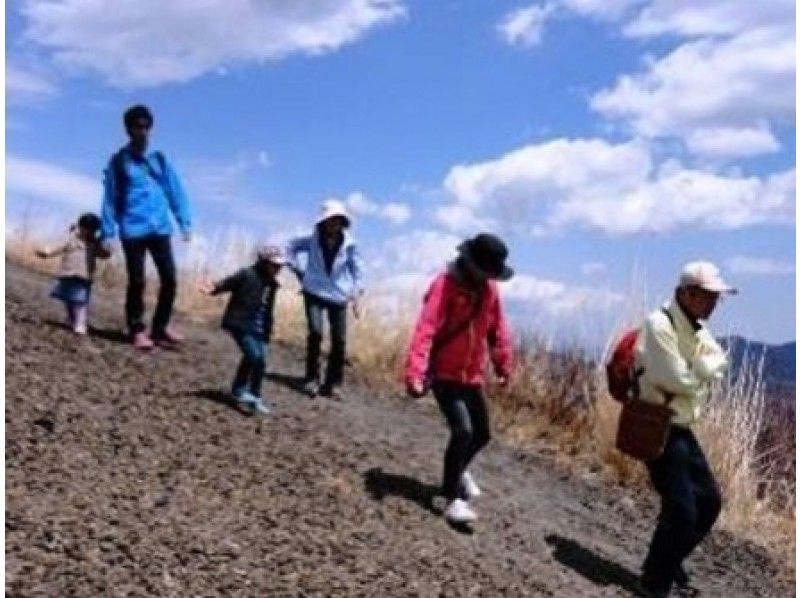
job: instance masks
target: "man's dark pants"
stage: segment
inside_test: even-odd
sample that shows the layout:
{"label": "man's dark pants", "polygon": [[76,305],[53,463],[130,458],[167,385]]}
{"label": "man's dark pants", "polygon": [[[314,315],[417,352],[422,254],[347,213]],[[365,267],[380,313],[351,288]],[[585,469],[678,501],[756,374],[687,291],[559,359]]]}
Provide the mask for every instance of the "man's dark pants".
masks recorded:
{"label": "man's dark pants", "polygon": [[681,563],[707,535],[719,515],[722,504],[721,492],[702,450],[690,428],[672,425],[663,455],[646,464],[652,483],[661,497],[661,511],[648,554],[643,566],[643,576],[649,585],[667,590],[671,587]]}
{"label": "man's dark pants", "polygon": [[331,346],[324,383],[325,387],[334,387],[342,384],[346,345],[346,328],[347,320],[346,305],[337,305],[310,294],[304,293],[305,306],[308,328],[306,363],[306,380],[319,380],[319,363],[323,326],[323,312],[327,312],[331,338]]}
{"label": "man's dark pants", "polygon": [[157,270],[160,281],[160,285],[156,307],[152,323],[152,333],[157,336],[163,333],[169,323],[177,289],[176,270],[169,235],[150,235],[146,236],[121,240],[125,257],[128,277],[128,284],[125,308],[128,328],[131,336],[146,329],[143,320],[144,305],[143,298],[145,287],[145,256],[149,251]]}

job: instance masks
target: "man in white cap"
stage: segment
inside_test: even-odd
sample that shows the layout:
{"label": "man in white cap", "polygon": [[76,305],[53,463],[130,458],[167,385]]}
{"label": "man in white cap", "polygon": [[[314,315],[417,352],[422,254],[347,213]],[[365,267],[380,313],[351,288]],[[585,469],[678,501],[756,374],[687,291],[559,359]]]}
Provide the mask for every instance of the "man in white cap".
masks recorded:
{"label": "man in white cap", "polygon": [[[347,308],[348,303],[352,303],[354,314],[358,318],[358,299],[363,293],[363,267],[355,240],[348,232],[351,221],[342,202],[332,199],[323,202],[320,214],[311,235],[292,239],[288,248],[289,265],[300,279],[304,296],[308,330],[305,380],[302,387],[312,398],[319,393],[337,399],[342,399],[343,368],[345,360]],[[324,312],[327,312],[331,337],[331,346],[324,383],[320,388],[319,362]],[[305,264],[301,264],[298,258],[302,253],[306,254]]]}
{"label": "man in white cap", "polygon": [[724,281],[717,267],[710,262],[694,261],[684,266],[672,301],[646,318],[636,348],[636,369],[642,372],[639,381],[639,399],[649,402],[668,405],[673,412],[667,443],[662,455],[646,464],[652,483],[662,500],[661,511],[643,568],[641,583],[643,591],[649,596],[667,596],[674,583],[684,587],[689,581],[681,563],[708,533],[719,515],[722,503],[721,492],[707,461],[691,429],[710,395],[712,382],[722,378],[727,367],[727,356],[705,325],[723,294],[733,294],[738,292]]}

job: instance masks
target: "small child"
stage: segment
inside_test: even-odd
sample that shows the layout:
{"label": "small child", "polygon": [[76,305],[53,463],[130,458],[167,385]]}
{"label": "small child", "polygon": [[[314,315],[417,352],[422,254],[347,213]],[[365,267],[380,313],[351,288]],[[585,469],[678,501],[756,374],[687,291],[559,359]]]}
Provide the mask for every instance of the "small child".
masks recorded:
{"label": "small child", "polygon": [[278,247],[263,247],[258,250],[255,263],[218,282],[200,281],[197,286],[200,292],[207,295],[214,295],[224,292],[232,293],[222,319],[222,327],[230,333],[240,349],[243,355],[233,381],[232,394],[238,404],[264,416],[272,411],[269,404],[264,402],[261,396],[261,388],[272,329],[274,302],[278,287],[277,276],[285,262],[282,252]]}
{"label": "small child", "polygon": [[97,257],[105,259],[110,255],[100,246],[99,235],[101,222],[98,216],[92,213],[83,213],[77,222],[70,227],[66,243],[53,249],[36,249],[36,255],[44,259],[61,255],[61,261],[58,272],[57,281],[51,293],[51,297],[61,300],[66,308],[68,325],[77,335],[85,335],[87,331],[87,317],[96,262]]}

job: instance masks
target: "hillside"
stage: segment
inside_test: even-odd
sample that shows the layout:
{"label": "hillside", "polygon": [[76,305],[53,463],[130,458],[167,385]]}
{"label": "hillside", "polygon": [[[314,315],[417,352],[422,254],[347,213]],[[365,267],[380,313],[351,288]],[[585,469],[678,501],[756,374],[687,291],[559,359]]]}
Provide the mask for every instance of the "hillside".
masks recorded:
{"label": "hillside", "polygon": [[[223,392],[238,357],[231,342],[219,329],[183,324],[189,340],[181,351],[139,355],[120,341],[120,297],[98,295],[92,318],[95,328],[88,339],[76,339],[59,325],[60,307],[46,298],[47,279],[6,264],[6,594],[12,596],[266,596],[630,596],[632,580],[644,553],[656,512],[652,495],[634,496],[593,476],[568,473],[545,447],[529,454],[494,443],[479,457],[473,471],[486,492],[476,506],[482,517],[472,532],[451,529],[437,512],[439,500],[433,500],[447,434],[430,401],[413,403],[389,392],[379,396],[354,386],[345,402],[313,401],[293,391],[291,383],[301,367],[301,354],[295,347],[275,346],[266,391],[276,403],[275,415],[265,420],[244,416],[227,403]],[[794,588],[763,550],[716,531],[687,564],[703,596],[790,596]]]}

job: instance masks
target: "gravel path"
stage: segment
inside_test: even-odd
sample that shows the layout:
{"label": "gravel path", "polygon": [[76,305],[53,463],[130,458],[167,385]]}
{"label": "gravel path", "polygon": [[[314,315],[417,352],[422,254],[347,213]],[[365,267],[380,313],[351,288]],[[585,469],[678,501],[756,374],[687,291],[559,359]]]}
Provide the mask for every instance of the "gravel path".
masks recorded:
{"label": "gravel path", "polygon": [[[434,499],[447,433],[431,402],[410,403],[399,396],[378,396],[353,386],[345,402],[306,398],[293,390],[294,376],[300,373],[301,355],[296,348],[274,346],[266,391],[275,403],[275,414],[267,419],[248,417],[229,405],[223,392],[238,357],[231,340],[218,329],[185,324],[189,340],[182,350],[141,355],[120,341],[120,297],[98,294],[91,320],[97,328],[89,338],[77,339],[59,325],[60,306],[46,298],[48,280],[6,264],[6,591],[9,596],[536,596],[631,596],[631,583],[646,548],[655,515],[652,497],[636,499],[591,477],[579,477],[560,470],[546,454],[528,454],[493,443],[478,458],[472,471],[485,490],[476,507],[482,517],[471,532],[449,528],[438,512],[440,499]],[[697,590],[686,595],[741,597],[793,595],[793,585],[782,580],[764,552],[716,531],[689,562]]]}

